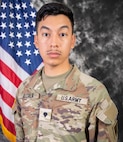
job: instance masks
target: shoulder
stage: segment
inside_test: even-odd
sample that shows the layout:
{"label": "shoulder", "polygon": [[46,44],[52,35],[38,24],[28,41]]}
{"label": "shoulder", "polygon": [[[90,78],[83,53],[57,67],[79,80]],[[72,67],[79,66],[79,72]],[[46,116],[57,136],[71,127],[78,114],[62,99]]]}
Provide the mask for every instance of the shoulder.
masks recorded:
{"label": "shoulder", "polygon": [[[79,77],[80,83],[82,83],[86,89],[88,93],[89,103],[91,106],[91,107],[95,108],[93,111],[94,111],[98,114],[95,115],[99,118],[98,119],[107,124],[111,124],[111,121],[113,124],[115,120],[116,120],[118,112],[117,108],[115,104],[111,98],[107,90],[107,89],[103,83],[95,78],[80,71],[79,69],[75,69],[78,70],[77,73],[78,75],[79,73]],[[96,111],[94,110],[96,109]]]}
{"label": "shoulder", "polygon": [[25,93],[23,92],[29,88],[34,88],[35,84],[39,84],[37,83],[40,82],[41,78],[41,74],[40,76],[41,70],[38,71],[32,75],[28,77],[23,81],[22,81],[17,90],[17,96],[23,96],[21,95]]}
{"label": "shoulder", "polygon": [[79,82],[84,85],[84,86],[86,89],[88,93],[90,102],[93,104],[94,104],[106,99],[109,100],[110,100],[110,97],[106,87],[105,86],[102,82],[91,76],[82,72],[76,67],[76,74],[78,74]]}
{"label": "shoulder", "polygon": [[76,77],[77,75],[81,83],[85,86],[100,86],[100,85],[104,87],[105,89],[105,87],[102,82],[93,77],[92,76],[81,71],[75,66],[74,68],[75,74]]}
{"label": "shoulder", "polygon": [[32,75],[28,77],[23,81],[21,83],[19,87],[19,88],[24,85],[24,86],[33,82],[37,80],[38,77],[39,79],[40,75],[41,70],[40,70],[38,71]]}

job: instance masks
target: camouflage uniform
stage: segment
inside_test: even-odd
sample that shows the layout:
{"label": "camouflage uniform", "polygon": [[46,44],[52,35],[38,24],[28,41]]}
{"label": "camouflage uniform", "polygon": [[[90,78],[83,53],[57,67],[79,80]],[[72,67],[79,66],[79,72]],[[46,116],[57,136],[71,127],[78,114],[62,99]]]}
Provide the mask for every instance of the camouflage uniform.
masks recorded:
{"label": "camouflage uniform", "polygon": [[13,108],[13,111],[15,119],[16,134],[17,138],[17,142],[117,142],[117,109],[116,107],[110,98],[105,86],[95,79],[79,71],[75,65],[74,67],[66,79],[64,79],[53,86],[52,89],[45,90],[42,80],[41,73],[42,73],[42,69],[34,75],[25,80],[20,86],[18,90],[15,104]]}

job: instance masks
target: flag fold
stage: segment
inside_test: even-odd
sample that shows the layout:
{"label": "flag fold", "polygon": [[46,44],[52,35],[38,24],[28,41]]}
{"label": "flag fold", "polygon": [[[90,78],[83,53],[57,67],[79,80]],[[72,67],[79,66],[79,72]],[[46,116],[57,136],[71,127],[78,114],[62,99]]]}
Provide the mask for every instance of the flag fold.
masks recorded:
{"label": "flag fold", "polygon": [[39,69],[42,64],[42,59],[40,55],[38,50],[36,49],[34,45],[35,23],[36,11],[32,4],[31,4],[29,0],[2,0],[0,8],[0,123],[3,133],[9,141],[14,142],[16,141],[16,133],[14,125],[14,118],[12,112],[12,107],[15,100],[17,88],[22,81]]}

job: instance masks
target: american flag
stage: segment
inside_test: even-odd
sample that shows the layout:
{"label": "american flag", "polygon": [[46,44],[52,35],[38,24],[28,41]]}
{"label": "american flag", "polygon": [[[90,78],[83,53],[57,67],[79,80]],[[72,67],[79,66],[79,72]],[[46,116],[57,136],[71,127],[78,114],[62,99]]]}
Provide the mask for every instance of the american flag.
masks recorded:
{"label": "american flag", "polygon": [[12,107],[15,99],[16,91],[20,83],[26,78],[32,74],[42,66],[42,59],[39,54],[38,50],[34,47],[34,40],[33,40],[35,32],[35,21],[36,11],[33,6],[30,2],[29,0],[2,0],[0,10],[0,123],[2,130],[4,134],[11,142],[15,142],[16,136],[16,134],[14,124],[14,118],[12,112]]}

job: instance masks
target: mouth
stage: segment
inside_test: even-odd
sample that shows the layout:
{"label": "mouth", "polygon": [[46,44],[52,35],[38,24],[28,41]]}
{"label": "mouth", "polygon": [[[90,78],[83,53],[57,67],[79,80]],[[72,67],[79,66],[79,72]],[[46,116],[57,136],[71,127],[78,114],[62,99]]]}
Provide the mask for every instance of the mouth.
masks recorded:
{"label": "mouth", "polygon": [[59,51],[49,51],[48,50],[47,55],[52,58],[56,58],[60,56],[61,54],[61,52]]}

